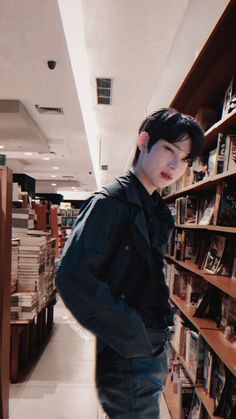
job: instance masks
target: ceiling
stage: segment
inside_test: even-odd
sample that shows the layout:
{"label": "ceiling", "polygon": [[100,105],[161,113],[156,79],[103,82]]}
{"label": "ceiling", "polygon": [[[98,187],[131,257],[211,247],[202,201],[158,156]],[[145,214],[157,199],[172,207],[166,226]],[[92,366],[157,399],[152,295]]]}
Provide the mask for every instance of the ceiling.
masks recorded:
{"label": "ceiling", "polygon": [[[36,178],[36,192],[54,192],[63,193],[66,199],[78,199],[126,171],[130,164],[135,145],[139,125],[147,113],[164,106],[168,106],[221,15],[229,1],[225,0],[147,0],[0,0],[0,152],[7,155],[8,163],[15,173],[25,173]],[[99,77],[112,79],[111,105],[97,105],[96,81]],[[62,113],[39,113],[37,107],[62,108]],[[56,61],[56,69],[48,69],[48,60]],[[108,165],[108,171],[101,170],[101,165]]]}

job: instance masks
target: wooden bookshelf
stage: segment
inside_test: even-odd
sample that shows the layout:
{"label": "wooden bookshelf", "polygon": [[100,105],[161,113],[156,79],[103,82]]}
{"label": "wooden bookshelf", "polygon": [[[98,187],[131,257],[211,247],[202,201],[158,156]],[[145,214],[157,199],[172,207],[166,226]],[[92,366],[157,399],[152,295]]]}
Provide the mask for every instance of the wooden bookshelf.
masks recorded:
{"label": "wooden bookshelf", "polygon": [[8,419],[9,415],[9,367],[10,345],[10,302],[11,280],[11,225],[12,219],[11,215],[12,205],[12,173],[10,169],[6,167],[0,167],[0,233],[1,231],[0,238],[0,415],[1,419]]}
{"label": "wooden bookshelf", "polygon": [[[218,134],[236,134],[236,111],[229,113],[221,119],[222,107],[226,90],[232,78],[236,81],[236,27],[235,23],[236,7],[236,1],[230,0],[222,16],[216,26],[173,99],[170,106],[181,112],[195,116],[200,109],[210,109],[217,112],[217,122],[205,133],[204,154],[216,146]],[[223,332],[218,329],[213,321],[206,319],[198,319],[193,317],[193,308],[187,307],[185,302],[174,294],[171,298],[174,303],[199,332],[203,338],[232,373],[236,376],[236,344],[225,339]],[[227,180],[236,179],[236,171],[226,171],[179,190],[164,197],[166,202],[173,202],[177,197],[189,194],[200,194],[208,190],[215,191],[217,185]],[[166,255],[165,257],[187,270],[197,275],[232,297],[236,299],[236,281],[228,277],[208,274],[194,264],[175,260],[173,256]],[[236,231],[236,227],[221,226],[185,225],[176,225],[177,228],[187,228],[203,230],[222,233],[234,235]],[[206,395],[203,388],[196,386],[196,393],[204,405],[211,418],[217,418],[213,414],[213,400]],[[166,400],[173,418],[180,419],[179,412],[176,413],[175,404],[179,406],[170,383],[166,390],[167,395]]]}
{"label": "wooden bookshelf", "polygon": [[192,224],[188,223],[190,224],[176,224],[175,226],[176,228],[191,229],[196,229],[212,231],[216,231],[224,233],[230,233],[235,234],[236,232],[236,227],[220,226],[208,225]]}
{"label": "wooden bookshelf", "polygon": [[186,187],[176,192],[163,197],[163,199],[167,201],[171,201],[178,197],[186,194],[189,192],[193,193],[198,192],[204,191],[208,189],[213,189],[218,183],[222,183],[222,182],[235,177],[236,175],[236,171],[226,171],[226,172],[218,174],[214,176],[209,177],[189,186]]}
{"label": "wooden bookshelf", "polygon": [[164,256],[169,259],[183,268],[201,277],[205,280],[221,290],[227,294],[228,294],[234,298],[236,298],[236,280],[230,278],[230,277],[218,275],[213,275],[209,273],[204,272],[202,269],[198,268],[196,264],[184,262],[177,260],[172,256],[168,255]]}

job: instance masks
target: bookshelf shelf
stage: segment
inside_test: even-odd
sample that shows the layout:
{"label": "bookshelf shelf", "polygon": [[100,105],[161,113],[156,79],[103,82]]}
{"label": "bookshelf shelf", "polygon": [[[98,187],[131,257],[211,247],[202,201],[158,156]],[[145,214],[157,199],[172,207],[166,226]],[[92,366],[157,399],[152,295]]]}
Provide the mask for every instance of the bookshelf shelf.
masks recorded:
{"label": "bookshelf shelf", "polygon": [[224,118],[220,120],[211,127],[205,134],[205,141],[204,148],[206,148],[207,149],[216,138],[219,133],[228,133],[230,129],[234,128],[235,130],[236,126],[236,111],[232,111],[231,113],[227,114]]}
{"label": "bookshelf shelf", "polygon": [[171,299],[173,302],[180,310],[190,321],[195,327],[199,332],[202,329],[211,329],[218,330],[216,324],[213,320],[205,318],[201,318],[193,317],[195,311],[195,307],[188,307],[185,302],[185,301],[176,295],[171,295]]}
{"label": "bookshelf shelf", "polygon": [[212,419],[223,419],[223,417],[213,415],[214,407],[214,403],[213,399],[206,395],[204,389],[201,387],[196,387],[195,389],[197,395],[204,405],[207,411],[211,418]]}
{"label": "bookshelf shelf", "polygon": [[178,224],[174,227],[180,228],[199,229],[204,230],[217,231],[226,233],[230,233],[235,234],[236,232],[236,227],[221,226],[209,225],[191,224]]}
{"label": "bookshelf shelf", "polygon": [[225,338],[221,330],[218,329],[214,321],[209,319],[194,318],[193,316],[194,308],[186,306],[185,302],[175,295],[171,295],[171,299],[181,311],[191,322],[197,329],[205,340],[218,356],[236,377],[236,344],[233,344],[226,339]]}
{"label": "bookshelf shelf", "polygon": [[236,171],[226,171],[226,172],[218,174],[214,176],[208,177],[208,178],[198,182],[194,184],[184,188],[172,194],[168,195],[164,197],[164,200],[169,201],[171,201],[180,196],[185,194],[189,192],[200,192],[204,190],[214,188],[217,184],[222,182],[228,179],[232,178],[236,176]]}
{"label": "bookshelf shelf", "polygon": [[176,260],[173,256],[166,255],[166,257],[183,268],[198,275],[208,282],[215,286],[227,294],[233,297],[234,298],[236,298],[236,281],[232,279],[229,277],[217,275],[208,274],[203,271],[203,270],[198,268],[195,264],[191,263],[184,262]]}

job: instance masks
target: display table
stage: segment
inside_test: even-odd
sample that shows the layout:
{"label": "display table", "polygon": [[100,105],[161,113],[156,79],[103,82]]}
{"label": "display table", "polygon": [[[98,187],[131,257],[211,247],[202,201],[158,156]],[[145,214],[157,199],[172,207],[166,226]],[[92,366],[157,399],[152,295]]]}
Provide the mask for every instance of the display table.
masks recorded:
{"label": "display table", "polygon": [[56,302],[56,296],[54,293],[45,305],[32,320],[21,320],[11,321],[11,341],[10,364],[10,379],[12,383],[18,382],[20,369],[27,365],[34,355],[36,355],[52,329],[53,323],[54,306]]}

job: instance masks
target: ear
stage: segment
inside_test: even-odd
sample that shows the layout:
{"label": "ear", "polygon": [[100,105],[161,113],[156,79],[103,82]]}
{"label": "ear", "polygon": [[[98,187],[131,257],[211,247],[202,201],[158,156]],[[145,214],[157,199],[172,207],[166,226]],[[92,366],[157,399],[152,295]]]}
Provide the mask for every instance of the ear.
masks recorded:
{"label": "ear", "polygon": [[146,151],[149,138],[149,136],[148,132],[144,131],[142,131],[139,135],[138,137],[137,144],[140,151]]}

